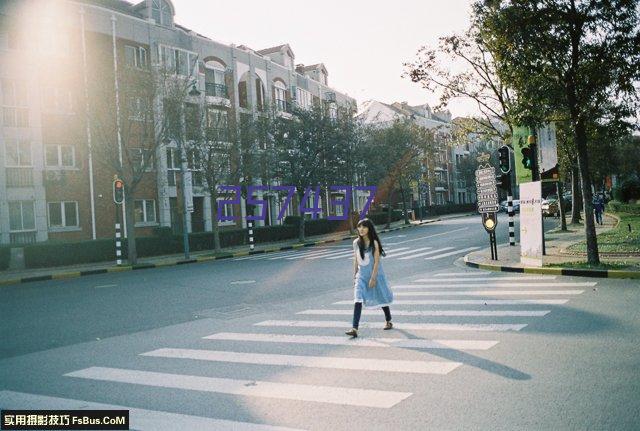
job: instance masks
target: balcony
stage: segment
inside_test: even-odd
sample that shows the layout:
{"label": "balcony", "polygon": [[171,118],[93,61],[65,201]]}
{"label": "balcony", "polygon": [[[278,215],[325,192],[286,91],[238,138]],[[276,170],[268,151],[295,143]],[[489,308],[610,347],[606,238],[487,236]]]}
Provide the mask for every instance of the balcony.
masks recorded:
{"label": "balcony", "polygon": [[7,167],[6,170],[6,185],[8,188],[31,187],[33,186],[33,168],[29,167]]}
{"label": "balcony", "polygon": [[230,108],[230,103],[227,86],[223,84],[209,83],[205,83],[205,94],[207,103],[212,104],[225,106]]}

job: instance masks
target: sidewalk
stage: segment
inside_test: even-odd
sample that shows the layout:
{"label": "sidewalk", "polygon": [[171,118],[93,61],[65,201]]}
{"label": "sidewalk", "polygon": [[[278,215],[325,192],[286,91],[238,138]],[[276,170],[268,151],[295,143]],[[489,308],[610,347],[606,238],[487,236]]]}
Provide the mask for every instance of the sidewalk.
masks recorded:
{"label": "sidewalk", "polygon": [[[545,241],[546,253],[543,257],[543,267],[524,266],[520,261],[520,245],[510,246],[506,244],[498,245],[498,260],[491,260],[491,253],[489,248],[467,254],[464,258],[465,264],[471,267],[494,271],[546,274],[596,277],[623,278],[640,278],[640,255],[636,254],[629,254],[599,253],[602,264],[619,262],[622,257],[631,268],[636,265],[639,269],[612,270],[572,268],[572,264],[586,261],[586,253],[574,253],[567,250],[571,245],[584,240],[585,235],[582,225],[575,227],[568,225],[568,232],[562,232],[557,228],[545,233]],[[596,225],[596,231],[597,235],[615,227],[619,220],[614,216],[606,214],[603,226]]]}
{"label": "sidewalk", "polygon": [[[255,244],[254,251],[249,252],[249,245],[222,248],[222,253],[215,255],[212,250],[201,251],[190,253],[190,260],[184,260],[184,254],[165,255],[138,259],[138,264],[133,267],[128,265],[118,266],[112,261],[57,267],[40,268],[17,270],[6,270],[0,272],[0,286],[5,285],[55,279],[64,279],[96,274],[128,271],[202,262],[236,257],[312,246],[348,240],[352,240],[355,236],[351,236],[347,230],[339,233],[311,236],[307,236],[305,243],[299,243],[296,238],[285,241]],[[427,219],[412,221],[406,226],[403,220],[392,222],[389,229],[378,228],[378,233],[382,233],[435,222],[451,218],[465,217],[477,213],[464,213],[439,216]]]}

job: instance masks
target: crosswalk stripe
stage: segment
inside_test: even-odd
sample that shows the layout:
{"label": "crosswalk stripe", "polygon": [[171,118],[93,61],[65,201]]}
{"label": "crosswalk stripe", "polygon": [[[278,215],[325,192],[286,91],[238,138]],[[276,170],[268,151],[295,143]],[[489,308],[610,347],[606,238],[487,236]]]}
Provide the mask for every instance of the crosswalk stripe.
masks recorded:
{"label": "crosswalk stripe", "polygon": [[495,295],[578,295],[584,292],[583,290],[530,290],[526,291],[518,290],[484,290],[462,291],[454,291],[448,290],[446,291],[424,291],[406,292],[406,291],[394,293],[398,296],[465,296],[488,295],[492,296]]}
{"label": "crosswalk stripe", "polygon": [[[420,330],[441,330],[464,331],[518,331],[527,326],[526,324],[455,324],[433,323],[396,323],[397,328]],[[257,326],[294,327],[336,328],[344,328],[346,325],[344,321],[315,321],[299,320],[295,321],[291,320],[268,320],[253,324]],[[384,323],[362,323],[360,327],[379,329],[384,327]]]}
{"label": "crosswalk stripe", "polygon": [[545,280],[552,280],[557,278],[554,276],[547,277],[531,276],[504,276],[500,277],[489,277],[467,278],[462,279],[456,278],[439,278],[435,279],[431,278],[423,278],[414,280],[417,283],[428,283],[451,282],[465,282],[476,281],[494,281],[499,282],[505,280],[518,280],[522,281]]}
{"label": "crosswalk stripe", "polygon": [[426,260],[433,260],[446,257],[465,252],[475,250],[481,248],[479,247],[469,247],[467,248],[455,250],[451,252],[446,253],[435,256],[431,256],[424,259]]}
{"label": "crosswalk stripe", "polygon": [[328,250],[323,250],[317,251],[313,251],[306,253],[299,253],[301,254],[295,256],[285,257],[284,259],[292,260],[297,259],[301,259],[306,257],[317,256],[327,255],[335,253],[335,250]]}
{"label": "crosswalk stripe", "polygon": [[[451,317],[455,316],[480,317],[484,316],[503,317],[543,317],[552,310],[459,310],[416,310],[410,311],[393,309],[393,316],[444,316]],[[295,313],[301,315],[351,315],[353,310],[336,309],[312,309]],[[370,315],[378,315],[381,313],[377,310],[363,310],[361,314]]]}
{"label": "crosswalk stripe", "polygon": [[65,376],[95,380],[117,382],[167,388],[191,390],[247,396],[306,401],[380,408],[391,408],[413,394],[409,392],[400,392],[328,386],[282,383],[264,381],[218,378],[198,376],[101,367],[91,367],[65,374]]}
{"label": "crosswalk stripe", "polygon": [[269,256],[267,260],[275,260],[285,258],[291,256],[297,255],[302,252],[299,250],[293,250],[289,252],[281,255],[270,257]]}
{"label": "crosswalk stripe", "polygon": [[[502,299],[484,299],[462,300],[457,299],[455,300],[394,300],[393,305],[532,305],[560,305],[565,304],[570,301],[567,299],[510,299],[506,300]],[[346,300],[333,303],[335,305],[353,305],[353,300]]]}
{"label": "crosswalk stripe", "polygon": [[452,276],[461,277],[472,276],[476,276],[480,274],[487,275],[492,274],[488,272],[455,272],[451,272],[449,273],[440,273],[433,275],[436,277],[445,277]]}
{"label": "crosswalk stripe", "polygon": [[424,361],[358,358],[323,356],[311,356],[270,354],[194,349],[163,348],[140,354],[144,356],[185,359],[264,365],[275,365],[317,368],[370,371],[445,375],[462,365],[460,362],[442,361]]}
{"label": "crosswalk stripe", "polygon": [[431,247],[423,247],[419,248],[408,250],[403,251],[398,253],[388,252],[388,257],[395,257],[411,253],[418,252],[424,250],[430,250],[433,248]]}
{"label": "crosswalk stripe", "polygon": [[210,340],[241,341],[283,343],[327,345],[337,345],[361,347],[383,347],[438,349],[481,350],[487,350],[496,345],[499,341],[489,340],[428,339],[377,338],[360,338],[350,339],[345,337],[327,336],[290,335],[282,334],[248,333],[236,333],[222,332],[203,337]]}
{"label": "crosswalk stripe", "polygon": [[[393,253],[397,251],[402,250],[408,249],[408,247],[399,247],[391,249],[385,250],[385,253],[387,253],[387,257],[394,257],[395,255],[391,253]],[[332,257],[326,258],[329,259],[339,259],[348,256],[352,255],[353,251],[352,250],[347,253],[339,256]]]}
{"label": "crosswalk stripe", "polygon": [[406,260],[420,257],[424,256],[443,252],[454,248],[452,247],[445,247],[439,249],[433,250],[426,252],[419,253],[415,255],[412,255],[399,258],[399,260]]}
{"label": "crosswalk stripe", "polygon": [[[350,250],[342,251],[334,253],[330,255],[325,256],[321,256],[320,258],[333,259],[339,259],[347,257],[353,255],[353,251],[351,248]],[[307,259],[312,260],[317,258],[319,257],[314,257],[310,258]]]}
{"label": "crosswalk stripe", "polygon": [[417,283],[392,285],[392,288],[405,289],[419,289],[448,288],[520,288],[543,287],[592,287],[596,285],[596,283],[586,282],[564,283],[560,282],[548,283],[524,283],[512,282],[510,283],[464,283],[423,284]]}
{"label": "crosswalk stripe", "polygon": [[137,408],[117,405],[98,403],[81,400],[32,394],[10,391],[0,391],[0,405],[5,409],[19,410],[23,409],[48,410],[58,409],[67,410],[129,410],[129,428],[141,431],[173,431],[177,429],[194,430],[226,431],[231,429],[235,431],[303,431],[299,429],[251,423],[172,413]]}
{"label": "crosswalk stripe", "polygon": [[275,256],[291,254],[297,250],[285,250],[287,251],[271,252],[268,253],[256,254],[232,259],[235,261],[246,260],[252,259],[250,260],[261,260],[269,258]]}

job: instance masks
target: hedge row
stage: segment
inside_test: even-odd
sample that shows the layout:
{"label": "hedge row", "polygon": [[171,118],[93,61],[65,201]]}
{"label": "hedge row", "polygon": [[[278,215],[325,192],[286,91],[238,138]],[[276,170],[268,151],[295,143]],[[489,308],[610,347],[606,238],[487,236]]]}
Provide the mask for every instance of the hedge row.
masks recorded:
{"label": "hedge row", "polygon": [[636,215],[640,215],[640,204],[625,204],[615,200],[608,202],[607,206],[610,210],[615,212],[619,212],[631,214]]}
{"label": "hedge row", "polygon": [[4,270],[8,269],[10,262],[10,256],[11,252],[9,247],[0,247],[0,270]]}

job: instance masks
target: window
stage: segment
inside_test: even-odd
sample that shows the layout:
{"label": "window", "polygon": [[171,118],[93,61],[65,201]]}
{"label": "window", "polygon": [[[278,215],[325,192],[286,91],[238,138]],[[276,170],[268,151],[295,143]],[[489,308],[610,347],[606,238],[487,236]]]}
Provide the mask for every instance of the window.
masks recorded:
{"label": "window", "polygon": [[248,108],[248,102],[247,81],[245,80],[241,80],[238,85],[239,99],[239,106],[242,108]]}
{"label": "window", "polygon": [[148,63],[147,50],[142,47],[127,45],[125,45],[125,66],[129,67],[141,69],[146,69]]}
{"label": "window", "polygon": [[281,81],[276,81],[274,84],[274,97],[276,104],[277,109],[280,111],[287,111],[286,88],[285,84]]}
{"label": "window", "polygon": [[201,160],[200,161],[198,157],[198,153],[194,150],[189,150],[187,156],[188,169],[192,172],[192,185],[194,186],[203,187],[203,176]]}
{"label": "window", "polygon": [[214,108],[208,108],[207,113],[207,137],[212,140],[221,141],[228,141],[228,111]]}
{"label": "window", "polygon": [[78,218],[78,204],[74,201],[67,201],[63,202],[48,202],[48,212],[49,228],[79,227]]}
{"label": "window", "polygon": [[312,105],[312,95],[310,92],[299,87],[297,87],[296,90],[296,97],[298,106],[304,109],[310,109]]}
{"label": "window", "polygon": [[144,199],[142,200],[134,200],[134,220],[136,224],[149,223],[156,223],[155,200]]}
{"label": "window", "polygon": [[[233,204],[222,204],[220,199],[217,202],[217,207],[219,214],[219,218],[228,217],[233,217],[234,215],[234,209]],[[233,221],[229,220],[222,222],[218,222],[223,224],[226,223],[234,223]]]}
{"label": "window", "polygon": [[336,103],[334,102],[330,102],[328,106],[329,119],[330,118],[334,120],[337,119],[338,112],[338,108]]}
{"label": "window", "polygon": [[148,100],[146,98],[137,96],[130,96],[127,100],[128,118],[133,121],[143,121],[146,119],[151,119],[151,114]]}
{"label": "window", "polygon": [[43,110],[51,112],[66,113],[73,113],[73,99],[71,91],[63,88],[51,87],[44,87],[42,94],[42,102]]}
{"label": "window", "polygon": [[29,127],[28,93],[25,81],[2,79],[3,125],[7,127]]}
{"label": "window", "polygon": [[8,203],[9,207],[10,231],[14,232],[25,231],[31,231],[35,230],[35,224],[34,201],[11,201]]}
{"label": "window", "polygon": [[129,148],[129,154],[131,165],[135,167],[137,171],[143,170],[148,171],[153,170],[154,167],[152,150],[147,148]]}
{"label": "window", "polygon": [[195,76],[195,68],[197,61],[197,54],[175,48],[163,46],[160,46],[161,61],[166,70],[172,73],[185,76]]}
{"label": "window", "polygon": [[176,172],[180,170],[180,163],[177,150],[176,148],[166,148],[167,168],[167,177],[169,186],[176,186]]}
{"label": "window", "polygon": [[195,104],[191,103],[185,103],[185,122],[186,140],[198,140],[201,134],[200,125],[200,117],[199,106]]}
{"label": "window", "polygon": [[32,166],[31,151],[31,143],[27,140],[10,140],[6,139],[5,144],[6,151],[5,158],[5,165],[8,167],[25,167]]}
{"label": "window", "polygon": [[152,0],[152,17],[157,24],[165,26],[171,26],[172,20],[172,16],[171,9],[169,5],[166,1],[160,0]]}
{"label": "window", "polygon": [[206,95],[220,97],[228,97],[227,88],[225,82],[225,66],[219,62],[214,60],[208,60],[205,65],[205,87]]}
{"label": "window", "polygon": [[75,147],[71,145],[45,145],[45,163],[46,167],[69,168],[75,167]]}

